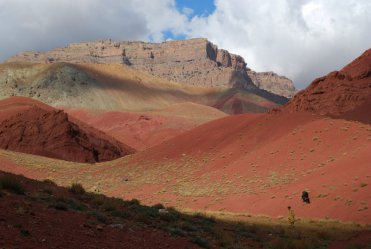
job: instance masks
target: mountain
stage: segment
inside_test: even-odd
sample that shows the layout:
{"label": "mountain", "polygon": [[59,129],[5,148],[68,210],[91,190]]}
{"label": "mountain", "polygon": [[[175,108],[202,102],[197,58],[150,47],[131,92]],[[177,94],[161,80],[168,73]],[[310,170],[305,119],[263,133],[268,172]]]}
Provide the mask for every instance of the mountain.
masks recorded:
{"label": "mountain", "polygon": [[19,97],[14,97],[0,101],[0,148],[3,149],[33,154],[54,158],[77,162],[87,162],[91,163],[112,160],[135,152],[132,148],[121,143],[99,131],[76,120],[71,120],[67,114],[37,101],[31,99]]}
{"label": "mountain", "polygon": [[22,61],[51,63],[52,62],[59,62],[105,64],[125,64],[139,71],[147,72],[165,79],[185,84],[200,86],[225,87],[234,87],[239,89],[252,90],[259,92],[259,87],[270,92],[287,97],[292,97],[296,91],[292,81],[284,77],[269,73],[257,73],[252,71],[246,67],[246,63],[242,57],[238,55],[232,54],[225,50],[221,49],[207,40],[199,38],[179,41],[170,41],[159,43],[149,43],[133,41],[119,41],[105,40],[93,42],[79,43],[71,44],[64,48],[59,48],[46,52],[22,52],[8,59],[8,62],[17,62]]}
{"label": "mountain", "polygon": [[[191,102],[218,108],[232,114],[247,112],[263,112],[270,108],[279,106],[287,102],[286,98],[255,88],[248,91],[242,89],[223,87],[203,87],[187,85],[169,81],[152,75],[135,70],[126,65],[118,64],[74,64],[62,62],[48,63],[13,62],[0,64],[0,99],[12,96],[22,96],[34,98],[55,107],[65,107],[84,108],[111,111],[144,111],[160,109],[186,102]],[[231,103],[230,99],[236,100]]]}
{"label": "mountain", "polygon": [[371,123],[371,117],[370,113],[371,107],[371,48],[356,59],[339,71],[332,72],[327,75],[314,80],[306,89],[298,93],[282,110],[291,111],[308,111],[317,113],[330,115],[336,117],[340,117]]}
{"label": "mountain", "polygon": [[[361,57],[339,71],[315,81],[280,111],[226,116],[189,129],[168,139],[145,148],[133,155],[106,162],[90,167],[86,165],[0,150],[0,160],[7,163],[0,164],[1,170],[12,170],[37,179],[51,178],[64,187],[79,181],[90,191],[95,191],[121,198],[137,198],[149,206],[160,202],[180,209],[203,210],[223,214],[231,212],[246,216],[251,213],[281,218],[287,216],[287,206],[292,206],[298,217],[342,220],[369,224],[371,220],[369,191],[370,179],[369,167],[371,146],[370,132],[371,124],[347,119],[351,115],[369,117],[369,51],[366,51]],[[149,108],[151,103],[164,112],[188,115],[184,110],[211,113],[210,109],[219,117],[220,112],[213,109],[194,106],[195,99],[221,109],[232,108],[235,114],[251,105],[257,108],[273,103],[250,92],[235,88],[227,88],[224,92],[213,89],[196,87],[169,82],[146,74],[140,74],[125,65],[52,63],[48,64],[30,64],[34,67],[73,68],[92,78],[90,87],[80,90],[80,76],[76,76],[75,87],[71,93],[82,97],[67,97],[71,105],[82,102],[89,106],[110,108],[109,103],[122,103],[133,104],[132,108]],[[146,131],[154,120],[144,115],[133,116],[132,128]],[[102,116],[103,120],[87,116],[86,120],[109,131],[109,127],[103,127],[104,120],[123,115]],[[302,191],[307,191],[311,200],[310,204],[303,203],[301,197]],[[180,99],[187,99],[193,104],[174,104]],[[92,88],[97,95],[85,95]],[[109,125],[120,122],[112,119]],[[122,132],[122,140],[128,135]],[[59,77],[58,72],[50,76]],[[55,87],[65,86],[59,83]],[[123,124],[117,124],[120,130]]]}

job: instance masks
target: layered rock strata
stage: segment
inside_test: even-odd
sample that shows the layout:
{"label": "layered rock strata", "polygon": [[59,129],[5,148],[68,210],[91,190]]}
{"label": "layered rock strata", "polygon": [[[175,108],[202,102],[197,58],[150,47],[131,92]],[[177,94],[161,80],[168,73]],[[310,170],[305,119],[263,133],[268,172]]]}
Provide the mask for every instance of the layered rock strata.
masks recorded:
{"label": "layered rock strata", "polygon": [[71,44],[64,48],[59,48],[46,52],[22,52],[10,58],[8,62],[20,61],[43,62],[49,63],[56,62],[87,63],[120,63],[128,65],[138,70],[147,72],[154,75],[173,81],[199,86],[224,87],[232,87],[249,90],[263,89],[272,93],[286,97],[291,97],[295,92],[295,88],[291,80],[276,74],[268,73],[257,73],[247,68],[246,63],[242,57],[238,55],[232,54],[225,50],[219,49],[213,44],[206,39],[199,38],[195,39],[176,41],[169,41],[161,43],[149,43],[134,41],[123,41],[117,42],[110,40],[105,40],[93,42],[77,43]]}

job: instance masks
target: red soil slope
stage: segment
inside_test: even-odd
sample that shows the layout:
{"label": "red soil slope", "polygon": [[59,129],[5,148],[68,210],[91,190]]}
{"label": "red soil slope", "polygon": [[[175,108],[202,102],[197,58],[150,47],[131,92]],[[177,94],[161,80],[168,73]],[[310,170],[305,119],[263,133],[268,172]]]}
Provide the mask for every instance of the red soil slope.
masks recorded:
{"label": "red soil slope", "polygon": [[[367,211],[371,204],[369,163],[371,159],[371,126],[351,121],[326,118],[308,113],[282,113],[262,115],[237,115],[214,121],[196,128],[149,150],[134,155],[131,167],[125,168],[125,174],[132,176],[128,184],[118,185],[110,194],[117,195],[124,192],[126,196],[135,197],[148,202],[168,201],[170,205],[188,208],[262,214],[275,216],[286,215],[288,205],[291,205],[299,216],[310,218],[329,218],[366,223],[371,223],[371,213]],[[307,206],[301,202],[301,192],[305,190],[309,191],[312,203]],[[130,184],[141,186],[131,189]],[[150,177],[149,180],[135,178]],[[161,172],[166,172],[167,179]]]}
{"label": "red soil slope", "polygon": [[[100,112],[84,109],[74,109],[70,108],[65,110],[68,114],[77,119],[82,120],[88,124],[98,129],[103,131],[107,134],[122,142],[124,142],[137,150],[141,150],[159,144],[168,139],[180,134],[186,130],[186,128],[193,127],[188,120],[186,120],[174,117],[165,117],[126,112]],[[169,123],[173,127],[166,127]]]}
{"label": "red soil slope", "polygon": [[337,117],[342,117],[370,123],[371,97],[371,49],[366,51],[359,57],[339,71],[332,72],[325,76],[314,80],[308,88],[300,92],[285,106],[281,109],[289,111],[312,111],[318,113],[328,114]]}
{"label": "red soil slope", "polygon": [[97,130],[77,122],[71,122],[67,114],[60,110],[55,109],[37,101],[21,97],[13,97],[0,102],[0,148],[10,150],[28,153],[77,162],[88,162],[90,163],[111,160],[134,152],[134,150]]}
{"label": "red soil slope", "polygon": [[[371,213],[368,211],[371,205],[371,198],[369,190],[371,183],[369,168],[371,145],[371,125],[339,119],[333,119],[309,113],[283,113],[276,114],[235,115],[210,122],[195,128],[152,148],[124,158],[90,167],[29,156],[9,153],[0,150],[0,157],[4,163],[0,165],[3,170],[20,173],[26,176],[39,179],[50,178],[60,184],[67,186],[73,181],[81,182],[89,191],[99,191],[111,196],[127,198],[136,198],[147,204],[163,203],[169,206],[215,211],[260,214],[272,216],[286,216],[288,204],[293,207],[298,217],[315,218],[326,218],[365,223],[371,223]],[[301,200],[301,193],[304,189],[309,192],[311,204],[304,204]],[[18,167],[10,166],[15,163]]]}
{"label": "red soil slope", "polygon": [[166,108],[154,111],[140,113],[116,111],[96,111],[79,108],[63,108],[69,115],[86,123],[102,131],[120,141],[140,151],[161,143],[186,131],[208,121],[226,116],[226,114],[216,109],[209,107],[192,103],[183,103],[170,106]]}

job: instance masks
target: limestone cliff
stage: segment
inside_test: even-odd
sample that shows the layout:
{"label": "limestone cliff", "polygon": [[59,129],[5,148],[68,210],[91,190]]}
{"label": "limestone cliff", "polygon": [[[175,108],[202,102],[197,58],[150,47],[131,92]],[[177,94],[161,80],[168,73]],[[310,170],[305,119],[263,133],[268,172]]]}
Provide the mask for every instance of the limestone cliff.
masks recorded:
{"label": "limestone cliff", "polygon": [[292,98],[296,92],[296,90],[291,80],[284,76],[277,75],[276,73],[272,72],[262,72],[258,73],[254,71],[251,70],[247,70],[247,73],[250,78],[255,85],[260,88],[266,90],[275,94],[283,96],[288,98]]}
{"label": "limestone cliff", "polygon": [[262,74],[251,71],[246,67],[246,63],[242,57],[238,55],[232,54],[225,50],[219,49],[213,44],[206,39],[199,38],[195,39],[176,41],[169,41],[161,43],[149,43],[134,41],[121,41],[117,42],[110,40],[71,44],[64,48],[59,48],[46,52],[22,52],[9,59],[8,62],[20,61],[43,62],[50,63],[59,61],[77,63],[96,63],[101,64],[120,63],[129,65],[135,69],[147,72],[166,79],[182,83],[201,86],[232,87],[249,90],[256,91],[260,88],[279,95],[287,97],[291,97],[295,91],[292,81],[286,78],[274,74],[276,77],[266,77],[264,73]]}

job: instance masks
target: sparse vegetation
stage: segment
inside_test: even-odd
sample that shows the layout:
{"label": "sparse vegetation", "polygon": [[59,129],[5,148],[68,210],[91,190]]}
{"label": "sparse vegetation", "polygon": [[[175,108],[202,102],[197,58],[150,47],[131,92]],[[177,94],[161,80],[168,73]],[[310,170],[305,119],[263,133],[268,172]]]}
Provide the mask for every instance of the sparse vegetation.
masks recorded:
{"label": "sparse vegetation", "polygon": [[0,177],[0,186],[1,188],[12,192],[19,195],[23,195],[25,194],[25,190],[21,184],[18,179],[11,175],[10,175],[7,174]]}
{"label": "sparse vegetation", "polygon": [[210,246],[209,242],[205,239],[198,237],[196,237],[191,240],[191,241],[196,244],[202,247],[203,248],[210,248]]}
{"label": "sparse vegetation", "polygon": [[[34,193],[26,193],[25,198],[32,195],[32,200],[47,204],[51,208],[66,212],[82,212],[87,214],[98,227],[116,224],[124,226],[128,222],[137,226],[162,230],[176,237],[188,238],[193,243],[203,248],[245,248],[249,247],[278,248],[326,248],[329,242],[342,237],[355,229],[361,228],[328,221],[302,220],[298,221],[294,229],[288,225],[285,217],[275,220],[265,217],[254,217],[250,215],[238,216],[238,222],[233,219],[229,220],[230,214],[226,212],[204,213],[192,213],[185,211],[181,212],[171,207],[166,208],[166,212],[160,214],[159,210],[166,207],[162,204],[147,206],[141,205],[139,201],[135,199],[127,201],[117,198],[109,198],[101,194],[96,194],[82,191],[79,185],[63,190],[56,186],[51,186],[46,182]],[[46,188],[53,188],[53,196],[45,192]],[[362,204],[359,209],[365,210],[367,206]],[[15,181],[19,181],[18,176]]]}
{"label": "sparse vegetation", "polygon": [[86,192],[82,185],[79,183],[73,183],[69,189],[70,192],[75,194],[80,195],[84,194]]}

